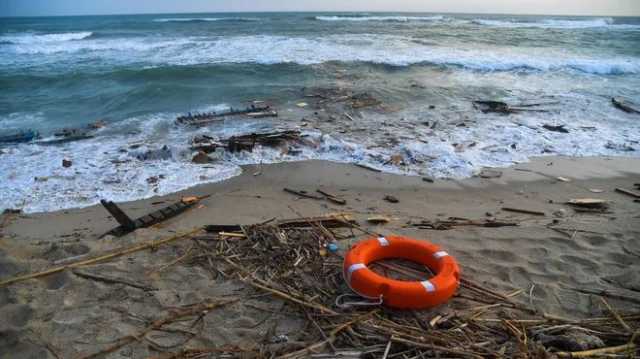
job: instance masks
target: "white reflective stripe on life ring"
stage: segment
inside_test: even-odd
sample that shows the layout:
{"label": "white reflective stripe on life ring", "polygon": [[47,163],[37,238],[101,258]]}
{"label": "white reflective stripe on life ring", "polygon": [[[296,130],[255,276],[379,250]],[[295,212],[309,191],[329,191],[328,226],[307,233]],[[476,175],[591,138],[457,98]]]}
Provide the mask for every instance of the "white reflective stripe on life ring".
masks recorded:
{"label": "white reflective stripe on life ring", "polygon": [[387,246],[389,245],[389,241],[384,237],[380,236],[382,237],[378,237],[377,239],[381,246]]}
{"label": "white reflective stripe on life ring", "polygon": [[433,283],[432,283],[428,280],[420,282],[425,288],[427,292],[435,292],[436,290],[436,289]]}
{"label": "white reflective stripe on life ring", "polygon": [[445,251],[439,251],[433,254],[433,256],[437,259],[450,255]]}
{"label": "white reflective stripe on life ring", "polygon": [[362,263],[355,263],[357,264],[352,264],[347,270],[347,279],[349,284],[351,281],[351,277],[353,273],[354,272],[358,270],[366,268],[366,265]]}

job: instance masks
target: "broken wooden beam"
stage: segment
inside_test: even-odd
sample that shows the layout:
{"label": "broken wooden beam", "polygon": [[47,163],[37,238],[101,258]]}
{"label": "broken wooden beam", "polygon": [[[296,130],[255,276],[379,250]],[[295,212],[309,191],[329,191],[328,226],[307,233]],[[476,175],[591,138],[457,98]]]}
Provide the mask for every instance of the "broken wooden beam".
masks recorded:
{"label": "broken wooden beam", "polygon": [[619,193],[620,193],[633,197],[637,199],[640,199],[640,193],[629,190],[622,188],[616,188],[615,191]]}
{"label": "broken wooden beam", "polygon": [[164,208],[155,211],[134,220],[132,220],[113,202],[102,200],[101,203],[120,224],[121,225],[100,236],[111,235],[119,237],[140,228],[146,228],[176,216],[190,208],[203,199],[210,196],[205,196],[203,197],[193,197],[185,198]]}
{"label": "broken wooden beam", "polygon": [[525,209],[514,208],[506,207],[502,207],[502,210],[511,212],[527,214],[534,215],[543,216],[547,215],[544,212],[531,210]]}
{"label": "broken wooden beam", "polygon": [[115,203],[111,201],[101,200],[101,203],[106,210],[113,216],[122,228],[129,230],[135,230],[136,226],[135,222],[122,211]]}

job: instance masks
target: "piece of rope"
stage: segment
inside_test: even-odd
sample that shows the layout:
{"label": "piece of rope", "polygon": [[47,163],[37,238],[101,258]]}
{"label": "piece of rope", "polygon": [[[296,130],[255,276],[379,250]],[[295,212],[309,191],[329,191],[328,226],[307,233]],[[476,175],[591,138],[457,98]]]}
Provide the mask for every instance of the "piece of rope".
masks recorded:
{"label": "piece of rope", "polygon": [[[379,298],[364,297],[360,295],[356,294],[342,294],[337,297],[335,303],[338,308],[344,309],[348,309],[354,307],[360,307],[377,306],[383,304],[383,299],[382,294]],[[346,301],[347,298],[353,299],[353,301]]]}

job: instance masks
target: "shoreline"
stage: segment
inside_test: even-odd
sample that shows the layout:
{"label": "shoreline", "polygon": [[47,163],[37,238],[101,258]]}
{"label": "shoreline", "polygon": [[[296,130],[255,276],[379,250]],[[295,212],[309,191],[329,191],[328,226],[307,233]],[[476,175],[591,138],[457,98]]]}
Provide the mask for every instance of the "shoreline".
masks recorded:
{"label": "shoreline", "polygon": [[[130,217],[137,217],[170,204],[184,196],[212,195],[188,211],[152,227],[139,229],[122,237],[97,237],[117,225],[102,206],[35,214],[3,215],[0,230],[0,281],[65,263],[185,233],[209,224],[254,224],[269,220],[319,216],[331,213],[347,213],[367,231],[386,235],[395,234],[430,240],[455,257],[462,268],[462,276],[499,293],[520,293],[511,298],[516,304],[531,306],[542,313],[576,319],[610,315],[592,293],[614,293],[637,299],[640,246],[640,203],[613,190],[618,187],[632,189],[640,180],[640,158],[580,158],[544,157],[500,171],[501,177],[427,182],[421,178],[379,173],[352,165],[320,161],[309,161],[244,167],[241,175],[219,183],[201,185],[170,195],[118,204]],[[80,272],[73,270],[0,288],[0,314],[7,320],[0,324],[0,332],[9,331],[12,341],[0,345],[0,352],[40,352],[54,349],[63,357],[77,357],[83,353],[98,352],[107,343],[137,331],[141,324],[128,313],[152,319],[166,309],[189,305],[208,299],[244,294],[256,298],[254,290],[237,280],[209,272],[193,258],[196,241],[184,240],[83,268]],[[293,338],[304,328],[298,319],[260,320],[264,312],[255,305],[285,315],[283,300],[260,293],[252,305],[240,303],[214,311],[205,322],[208,329],[194,345],[205,343],[248,347],[262,340],[276,322],[280,333]],[[602,198],[610,204],[605,212],[581,213],[564,203],[573,198]],[[347,200],[343,206],[322,200],[300,198],[284,191],[283,187],[315,193],[318,188]],[[490,221],[512,222],[517,225],[495,228],[466,224],[442,230],[428,229],[429,224],[468,221],[475,223]],[[607,302],[622,314],[637,312],[637,302],[607,296]],[[92,271],[108,277],[125,278],[139,287],[87,280]],[[466,308],[458,301],[421,313],[427,321],[434,315]],[[147,357],[157,352],[137,341],[129,349],[134,357]],[[339,255],[343,255],[352,244],[367,237],[360,235],[337,241]],[[153,339],[175,343],[177,333],[154,332]],[[505,207],[543,212],[535,215],[505,211]],[[371,217],[384,217],[388,224],[376,225],[366,221]],[[399,202],[384,200],[391,195]],[[561,175],[571,182],[556,179]],[[143,293],[139,288],[152,288]]]}
{"label": "shoreline", "polygon": [[[484,185],[507,185],[511,182],[516,181],[528,182],[559,177],[565,177],[579,179],[613,178],[634,175],[640,173],[640,169],[634,171],[633,168],[640,168],[640,157],[624,156],[600,156],[578,157],[554,155],[531,157],[528,162],[516,163],[508,167],[483,167],[483,169],[500,172],[500,177],[491,181],[486,181],[492,178],[484,178],[485,181],[477,181],[481,179],[480,172],[470,177],[458,179],[450,178],[433,178],[415,174],[401,174],[382,171],[372,167],[362,166],[355,163],[337,162],[320,159],[311,159],[263,164],[254,164],[240,165],[241,170],[239,174],[230,176],[215,182],[200,183],[178,191],[143,198],[117,202],[124,205],[132,204],[140,204],[147,205],[154,202],[165,201],[191,195],[203,195],[211,188],[223,188],[236,180],[244,183],[247,178],[255,177],[259,179],[263,169],[272,167],[285,170],[311,163],[319,163],[330,167],[335,166],[346,171],[351,167],[357,171],[391,178],[396,177],[408,179],[402,183],[415,185],[424,182],[428,183],[430,188],[456,188],[461,189],[468,185],[476,186],[480,183]],[[86,206],[69,208],[40,212],[20,212],[26,215],[42,215],[73,212],[102,207],[99,203]],[[547,166],[559,160],[562,165],[578,163],[566,169]],[[613,166],[598,169],[596,165],[609,163]],[[530,172],[532,176],[522,175],[522,172]]]}

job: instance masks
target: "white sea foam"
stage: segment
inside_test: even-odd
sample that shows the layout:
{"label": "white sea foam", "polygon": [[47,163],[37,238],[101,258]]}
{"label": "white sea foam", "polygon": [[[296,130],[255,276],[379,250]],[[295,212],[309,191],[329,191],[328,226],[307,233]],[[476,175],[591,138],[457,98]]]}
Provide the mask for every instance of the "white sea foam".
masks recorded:
{"label": "white sea foam", "polygon": [[442,16],[439,15],[435,16],[316,16],[315,19],[322,21],[346,21],[361,22],[372,21],[395,22],[404,22],[423,21],[427,22],[440,21],[446,19]]}
{"label": "white sea foam", "polygon": [[531,21],[484,19],[476,19],[472,20],[472,23],[487,26],[507,28],[537,28],[560,29],[578,29],[601,28],[626,30],[635,29],[640,29],[640,25],[626,24],[615,24],[614,19],[610,18],[590,18],[588,19],[577,20],[561,19],[543,19]]}
{"label": "white sea foam", "polygon": [[144,63],[150,66],[168,65],[189,65],[223,63],[251,63],[266,64],[293,63],[307,65],[332,61],[349,62],[365,62],[403,66],[418,64],[459,67],[479,71],[519,71],[523,70],[546,71],[571,70],[592,74],[631,74],[640,73],[640,58],[629,56],[592,55],[552,48],[535,48],[459,43],[436,44],[426,43],[416,38],[392,35],[355,34],[342,35],[295,37],[264,35],[220,37],[137,38],[119,39],[93,39],[55,43],[40,43],[9,45],[16,56],[0,56],[11,64],[25,65],[37,62],[60,61],[59,57],[26,56],[36,54],[57,54],[71,61],[83,61],[86,57],[91,60],[100,59],[117,64]]}
{"label": "white sea foam", "polygon": [[32,44],[36,45],[41,44],[59,43],[62,42],[86,39],[92,35],[92,32],[70,32],[66,33],[56,33],[44,34],[28,33],[8,34],[0,36],[0,41],[12,44],[24,44],[28,45]]}
{"label": "white sea foam", "polygon": [[161,18],[153,19],[154,22],[205,22],[228,21],[247,22],[256,21],[260,21],[260,18],[244,17],[214,17],[216,18],[208,17],[201,17],[191,18],[182,17],[178,18]]}
{"label": "white sea foam", "polygon": [[[484,166],[503,167],[526,161],[529,157],[548,154],[573,156],[622,155],[638,156],[640,148],[640,122],[610,106],[607,99],[598,99],[575,92],[562,97],[563,111],[518,114],[507,117],[475,112],[473,124],[462,128],[444,120],[435,130],[418,124],[423,120],[418,105],[395,115],[404,119],[400,122],[391,122],[386,115],[367,114],[367,127],[383,129],[364,134],[358,132],[336,135],[314,131],[303,132],[308,141],[291,152],[259,147],[253,152],[225,153],[219,162],[205,166],[191,164],[192,153],[187,144],[195,134],[206,134],[223,138],[234,135],[273,130],[279,122],[258,120],[229,121],[219,125],[194,130],[173,125],[174,114],[164,114],[130,119],[110,126],[96,138],[58,146],[27,144],[4,148],[0,160],[0,208],[22,208],[29,213],[92,205],[102,198],[125,201],[165,194],[185,189],[198,184],[220,181],[239,174],[241,165],[319,159],[349,163],[361,163],[392,173],[454,178],[468,178]],[[541,127],[545,124],[566,125],[571,134],[551,132]],[[387,161],[394,155],[402,156],[406,165],[396,167]],[[72,159],[73,165],[69,169],[61,166],[62,158]],[[389,146],[387,134],[403,140]],[[200,109],[224,109],[227,105],[215,105]],[[158,178],[157,184],[147,182],[147,178]],[[468,118],[468,112],[460,112],[460,119]],[[148,159],[143,161],[137,157],[146,154]],[[636,152],[627,152],[628,147],[636,148]]]}

